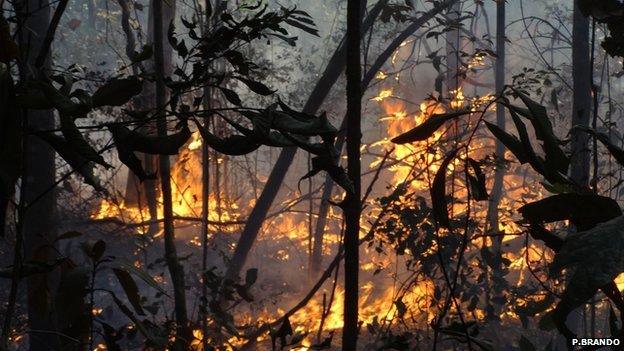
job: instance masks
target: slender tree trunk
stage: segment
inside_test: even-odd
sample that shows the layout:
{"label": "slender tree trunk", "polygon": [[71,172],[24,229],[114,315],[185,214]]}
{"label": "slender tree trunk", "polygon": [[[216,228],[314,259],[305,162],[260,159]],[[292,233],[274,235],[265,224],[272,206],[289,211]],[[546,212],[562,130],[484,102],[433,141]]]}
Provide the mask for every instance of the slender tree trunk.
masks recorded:
{"label": "slender tree trunk", "polygon": [[347,79],[347,125],[346,146],[347,150],[348,176],[353,184],[354,192],[348,192],[344,203],[345,229],[344,241],[345,257],[345,270],[344,323],[342,339],[342,350],[349,351],[355,351],[357,346],[358,322],[358,302],[359,240],[361,205],[361,192],[360,188],[361,174],[360,146],[361,142],[361,95],[362,97],[360,54],[361,22],[361,0],[349,0],[347,8],[347,31],[346,35],[347,55],[346,75]]}
{"label": "slender tree trunk", "polygon": [[[54,150],[43,141],[37,138],[30,138],[25,150],[25,168],[30,173],[23,178],[25,193],[21,199],[30,205],[23,218],[24,253],[24,261],[45,261],[51,257],[51,250],[41,248],[47,244],[53,242],[55,236],[54,223],[56,192],[49,190],[54,186],[56,171]],[[21,81],[38,74],[39,68],[34,64],[40,51],[50,23],[50,9],[48,1],[32,0],[22,0],[15,4],[19,18],[24,21],[18,34],[21,55],[19,65]],[[30,330],[55,331],[56,327],[51,301],[57,280],[53,274],[29,277],[27,281],[28,317]],[[54,114],[52,110],[27,110],[26,117],[28,126],[35,129],[50,130],[55,128]],[[48,350],[58,344],[58,339],[52,333],[30,333],[30,351]],[[48,55],[43,68],[49,68],[51,63]],[[45,195],[35,202],[31,202],[45,192]]]}
{"label": "slender tree trunk", "polygon": [[[158,197],[159,193],[157,180],[145,180],[142,184],[136,176],[129,171],[124,199],[127,205],[134,206],[138,206],[143,202],[141,197],[144,196],[148,208],[148,212],[152,221],[158,218]],[[156,88],[154,83],[150,82],[146,82],[139,97],[135,99],[135,105],[138,110],[150,110],[155,108],[154,102],[156,101]],[[176,5],[175,1],[162,2],[163,16],[162,26],[167,30],[169,25],[174,20],[176,9]],[[172,72],[172,57],[173,49],[167,40],[163,44],[163,68],[165,76],[170,76]],[[147,44],[154,46],[153,28],[154,24],[154,3],[159,0],[152,0],[150,3],[150,8],[148,16],[148,23]],[[156,157],[152,155],[144,154],[141,157],[146,173],[152,173],[156,171],[157,165]],[[155,64],[155,57],[144,63],[147,71],[153,71]],[[150,124],[143,129],[148,134],[155,133],[154,126]],[[150,224],[149,233],[155,233],[158,228],[158,223]],[[168,90],[164,93],[168,96]]]}
{"label": "slender tree trunk", "polygon": [[[269,176],[268,180],[251,213],[239,240],[226,275],[227,279],[235,279],[244,265],[248,254],[258,234],[260,228],[276,196],[296,153],[296,148],[289,147],[282,150]],[[346,54],[344,45],[340,45],[330,60],[323,74],[315,86],[304,107],[303,112],[314,114],[318,109],[343,70]],[[391,43],[371,66],[369,73],[375,74],[398,47],[405,40],[425,23],[445,9],[459,0],[446,0],[417,19],[396,38]],[[380,0],[369,12],[362,25],[362,33],[368,31],[379,14],[388,2],[388,0]]]}
{"label": "slender tree trunk", "polygon": [[[588,127],[590,123],[591,107],[591,70],[589,46],[589,19],[582,14],[579,8],[579,0],[574,0],[573,23],[572,64],[573,91],[572,126],[580,125]],[[572,130],[570,174],[573,181],[582,186],[588,186],[590,174],[590,157],[589,138],[588,134]],[[577,309],[568,316],[566,323],[572,332],[577,333],[581,325],[581,310]]]}
{"label": "slender tree trunk", "polygon": [[[190,339],[186,302],[184,270],[178,259],[175,241],[175,231],[173,219],[172,200],[170,174],[170,161],[168,155],[159,155],[159,171],[163,201],[165,257],[169,270],[174,290],[175,316],[177,326],[175,349],[181,351],[187,349]],[[158,0],[153,0],[154,59],[156,79],[157,130],[160,137],[166,136],[168,126],[165,112],[166,98],[163,45],[163,11],[162,2]]]}
{"label": "slender tree trunk", "polygon": [[[499,223],[499,213],[498,209],[502,195],[503,183],[505,172],[504,156],[505,152],[505,146],[497,139],[495,143],[496,165],[495,175],[487,211],[488,228],[488,232],[494,234],[498,233]],[[505,23],[506,25],[505,1],[498,1],[496,7],[496,55],[497,55],[495,67],[495,88],[497,95],[503,91],[505,83]],[[502,295],[500,280],[503,279],[500,265],[501,263],[501,252],[502,236],[492,236],[492,253],[496,260],[496,266],[493,271],[493,278],[491,284],[494,297],[498,297]],[[496,119],[498,127],[504,130],[506,122],[505,115],[505,106],[499,102],[496,106]],[[500,306],[494,301],[492,311],[489,310],[490,318],[498,319]]]}
{"label": "slender tree trunk", "polygon": [[[573,103],[572,126],[578,125],[589,126],[591,110],[591,74],[589,44],[589,19],[582,14],[578,6],[578,0],[575,0],[575,4],[573,16],[573,35],[572,56],[573,94]],[[571,152],[572,151],[570,177],[580,185],[585,186],[589,184],[590,166],[590,159],[589,138],[588,134],[578,131],[572,131]]]}
{"label": "slender tree trunk", "polygon": [[453,28],[446,33],[446,56],[447,70],[446,72],[447,94],[449,94],[449,98],[453,98],[459,86],[459,77],[458,75],[459,71],[460,31],[458,27],[461,8],[461,2],[455,2],[449,9],[447,13],[447,17],[452,27]]}

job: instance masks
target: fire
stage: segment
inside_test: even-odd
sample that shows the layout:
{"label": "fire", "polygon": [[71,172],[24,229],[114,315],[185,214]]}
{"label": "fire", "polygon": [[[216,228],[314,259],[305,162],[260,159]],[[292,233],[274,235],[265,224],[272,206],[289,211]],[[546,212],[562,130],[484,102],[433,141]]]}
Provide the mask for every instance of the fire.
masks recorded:
{"label": "fire", "polygon": [[[202,144],[201,136],[195,131],[186,147],[181,150],[171,171],[171,182],[173,211],[175,216],[199,218],[201,214],[201,205],[202,183],[198,180],[202,179],[202,165],[200,148]],[[147,206],[129,205],[123,200],[117,202],[110,199],[102,200],[98,209],[91,215],[91,219],[99,219],[116,218],[128,223],[144,223],[150,220],[149,210]],[[209,198],[209,211],[208,220],[218,222],[234,221],[240,218],[239,208],[236,202],[219,201],[216,191],[211,191]],[[158,218],[163,218],[162,195],[158,196],[157,202],[158,206]],[[220,189],[220,197],[222,201],[226,197]],[[139,232],[144,233],[146,229],[139,228]]]}

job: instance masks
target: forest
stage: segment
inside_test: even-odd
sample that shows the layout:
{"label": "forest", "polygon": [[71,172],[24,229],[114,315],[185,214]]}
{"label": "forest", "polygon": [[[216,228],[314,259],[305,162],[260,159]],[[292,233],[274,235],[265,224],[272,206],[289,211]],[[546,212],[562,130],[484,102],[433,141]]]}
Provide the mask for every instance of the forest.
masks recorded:
{"label": "forest", "polygon": [[624,143],[624,2],[620,0],[231,0],[0,0],[0,351],[245,350],[383,350],[480,351],[624,350]]}

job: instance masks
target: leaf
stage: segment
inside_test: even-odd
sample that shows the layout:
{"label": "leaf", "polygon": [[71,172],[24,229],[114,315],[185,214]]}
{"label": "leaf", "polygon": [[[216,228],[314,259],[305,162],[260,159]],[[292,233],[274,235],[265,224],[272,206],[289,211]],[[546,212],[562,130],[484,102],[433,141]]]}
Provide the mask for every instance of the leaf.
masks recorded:
{"label": "leaf", "polygon": [[431,189],[432,208],[434,220],[435,220],[439,227],[449,229],[450,227],[449,215],[447,206],[446,195],[446,174],[448,166],[455,157],[457,150],[454,150],[445,157],[438,170],[434,178]]}
{"label": "leaf", "polygon": [[268,110],[271,121],[271,125],[273,128],[283,132],[296,134],[304,136],[311,136],[322,135],[334,136],[338,131],[329,122],[325,113],[323,113],[316,118],[305,121],[301,121],[294,116],[289,115],[283,112],[272,110]]}
{"label": "leaf", "polygon": [[590,128],[583,126],[577,125],[572,128],[571,131],[579,130],[590,134],[596,137],[607,149],[613,157],[620,165],[624,167],[624,150],[612,142],[608,134],[602,132],[598,132]]}
{"label": "leaf", "polygon": [[394,303],[397,309],[397,313],[399,318],[402,319],[405,314],[407,311],[407,307],[404,302],[400,299],[394,301]]}
{"label": "leaf", "polygon": [[536,351],[536,349],[532,342],[522,335],[519,342],[519,346],[521,351]]}
{"label": "leaf", "polygon": [[486,187],[486,178],[481,169],[479,162],[471,158],[467,158],[468,163],[471,169],[473,170],[474,176],[467,174],[468,181],[471,189],[471,193],[474,199],[478,201],[483,201],[489,198]]}
{"label": "leaf", "polygon": [[94,166],[92,162],[86,159],[75,151],[71,145],[63,138],[54,134],[50,133],[37,132],[34,134],[49,144],[72,168],[75,171],[82,175],[86,183],[94,187],[98,191],[106,192],[105,190],[101,185],[99,179],[94,174]]}
{"label": "leaf", "polygon": [[512,135],[507,133],[494,124],[484,121],[487,127],[490,131],[505,147],[511,151],[521,164],[527,163],[529,160],[529,156],[526,154],[524,146],[516,137]]}
{"label": "leaf", "polygon": [[91,146],[85,139],[78,129],[73,118],[67,115],[62,114],[60,115],[61,127],[61,131],[67,143],[71,145],[75,152],[79,154],[86,159],[99,164],[107,168],[111,168],[112,166],[106,162],[102,156],[95,150]]}
{"label": "leaf", "polygon": [[334,181],[342,188],[349,193],[354,194],[354,188],[353,184],[342,167],[337,165],[337,163],[334,158],[328,155],[323,155],[314,157],[311,159],[312,169],[300,179],[300,182],[315,175],[321,171],[326,171]]}
{"label": "leaf", "polygon": [[67,22],[67,26],[73,31],[74,31],[81,25],[82,21],[78,19],[74,18]]}
{"label": "leaf", "polygon": [[118,297],[113,293],[109,291],[109,293],[113,299],[113,300],[123,314],[130,319],[144,337],[153,345],[160,348],[164,348],[167,343],[167,340],[161,337],[153,335],[153,334],[146,326]]}
{"label": "leaf", "polygon": [[138,52],[134,51],[131,59],[133,63],[135,63],[143,61],[151,58],[153,54],[153,49],[151,45],[147,44],[143,46],[141,52]]}
{"label": "leaf", "polygon": [[124,146],[134,151],[155,155],[175,155],[179,153],[179,149],[188,141],[192,134],[186,122],[178,132],[164,136],[147,136],[142,134],[135,130],[131,130],[124,126],[120,125],[113,125],[108,127],[113,135],[116,145],[124,144]]}
{"label": "leaf", "polygon": [[106,244],[103,240],[99,240],[95,241],[92,240],[82,243],[82,247],[86,255],[90,258],[95,262],[99,261],[102,257],[106,249]]}
{"label": "leaf", "polygon": [[229,102],[235,105],[240,106],[241,104],[241,100],[237,93],[230,89],[222,87],[219,87],[219,88]]}
{"label": "leaf", "polygon": [[592,228],[598,224],[602,223],[622,215],[622,212],[617,202],[611,198],[592,194],[563,193],[555,195],[544,199],[527,204],[518,209],[524,218],[531,223],[548,223],[556,221],[570,220],[578,230],[586,230]]}
{"label": "leaf", "polygon": [[615,277],[624,271],[624,216],[620,216],[611,220],[597,225],[591,229],[568,234],[560,250],[556,253],[553,261],[550,266],[550,273],[554,275],[564,269],[573,269],[572,275],[568,280],[560,302],[557,308],[569,312],[589,299],[603,286],[612,282]]}
{"label": "leaf", "polygon": [[234,135],[224,138],[220,138],[211,133],[210,131],[196,122],[198,129],[199,130],[203,140],[208,146],[221,153],[234,156],[244,155],[257,150],[260,146],[260,144],[253,140],[253,138],[240,135]]}
{"label": "leaf", "polygon": [[131,78],[115,79],[109,81],[102,86],[98,88],[92,97],[92,103],[94,108],[104,106],[120,106],[128,102],[133,97],[141,93],[142,89],[142,81],[136,77],[129,77]]}
{"label": "leaf", "polygon": [[276,90],[272,90],[265,85],[263,83],[248,79],[241,77],[235,77],[242,82],[251,90],[257,94],[265,96],[270,95],[276,92]]}
{"label": "leaf", "polygon": [[443,114],[435,114],[430,117],[424,122],[418,126],[390,140],[396,144],[403,144],[412,142],[425,140],[429,138],[446,122],[460,116],[472,113],[471,111],[459,111]]}
{"label": "leaf", "polygon": [[129,301],[139,315],[145,315],[145,314],[141,306],[141,299],[138,288],[135,281],[129,273],[125,270],[117,268],[113,268],[112,270],[120,283]]}
{"label": "leaf", "polygon": [[111,263],[113,267],[124,270],[132,274],[160,292],[162,295],[169,296],[165,290],[159,285],[150,274],[143,270],[137,267],[133,264],[122,260],[117,258]]}
{"label": "leaf", "polygon": [[74,238],[84,235],[80,232],[76,231],[68,231],[58,236],[54,239],[54,242],[57,242],[63,240]]}
{"label": "leaf", "polygon": [[257,281],[258,271],[258,269],[256,268],[249,268],[246,273],[245,282],[246,286],[250,287],[251,286]]}
{"label": "leaf", "polygon": [[285,19],[284,21],[289,24],[302,30],[314,36],[319,36],[318,34],[318,30],[314,28],[308,26],[295,20]]}
{"label": "leaf", "polygon": [[[515,108],[516,111],[526,116],[531,122],[534,128],[537,139],[543,141],[543,148],[546,155],[546,162],[548,166],[563,174],[567,173],[569,163],[569,159],[560,147],[561,142],[554,134],[552,125],[549,119],[546,108],[531,99],[520,91],[514,90],[528,108],[529,113],[527,114],[519,108]],[[514,107],[507,103],[511,110],[514,110]]]}
{"label": "leaf", "polygon": [[271,337],[272,341],[273,349],[275,349],[275,344],[276,338],[279,338],[282,346],[286,345],[286,337],[293,334],[293,330],[292,328],[288,317],[286,317],[283,321],[279,328],[275,331],[271,333]]}

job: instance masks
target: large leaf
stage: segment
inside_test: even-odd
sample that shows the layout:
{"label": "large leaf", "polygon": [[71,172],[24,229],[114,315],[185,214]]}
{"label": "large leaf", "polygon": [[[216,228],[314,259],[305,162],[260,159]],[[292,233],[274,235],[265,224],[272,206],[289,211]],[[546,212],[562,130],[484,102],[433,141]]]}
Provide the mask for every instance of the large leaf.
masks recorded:
{"label": "large leaf", "polygon": [[602,132],[598,132],[590,128],[583,126],[574,126],[571,130],[579,130],[590,134],[596,137],[607,149],[611,155],[620,165],[624,167],[624,150],[611,141],[611,139],[608,134]]}
{"label": "large leaf", "polygon": [[472,111],[459,111],[443,114],[434,114],[424,122],[418,126],[390,140],[397,144],[403,144],[412,142],[425,140],[429,138],[446,122],[463,115],[470,114]]}
{"label": "large leaf", "polygon": [[257,94],[265,96],[273,94],[277,90],[272,90],[262,83],[249,79],[242,77],[235,77],[242,82],[251,90]]}
{"label": "large leaf", "polygon": [[486,126],[495,137],[508,149],[514,154],[520,163],[524,164],[529,161],[529,157],[526,152],[523,143],[516,137],[506,132],[494,124],[485,121]]}
{"label": "large leaf", "polygon": [[534,202],[524,205],[518,210],[526,220],[532,223],[547,223],[556,221],[569,220],[575,225],[578,230],[586,230],[595,226],[599,223],[605,222],[623,214],[617,202],[611,198],[592,194],[583,194],[567,193],[556,195]]}
{"label": "large leaf", "polygon": [[572,276],[568,281],[560,303],[566,306],[568,311],[580,305],[592,297],[598,289],[610,283],[618,275],[624,271],[624,216],[620,216],[600,224],[589,230],[570,233],[566,238],[561,248],[556,254],[550,268],[551,274],[555,274],[564,269],[574,269]]}
{"label": "large leaf", "polygon": [[92,97],[92,103],[93,107],[110,106],[120,106],[128,102],[133,97],[141,93],[142,87],[142,81],[136,77],[128,77],[130,78],[117,79],[111,80],[96,90]]}
{"label": "large leaf", "polygon": [[73,147],[76,152],[88,160],[99,164],[107,168],[111,167],[97,151],[91,147],[91,146],[85,139],[76,125],[73,117],[62,114],[60,115],[61,127],[61,131],[67,142]]}
{"label": "large leaf", "polygon": [[75,171],[82,175],[86,183],[92,186],[99,191],[106,191],[101,185],[99,180],[94,173],[94,163],[80,155],[64,138],[51,133],[37,132],[36,135],[48,143],[72,168]]}
{"label": "large leaf", "polygon": [[134,280],[128,271],[121,269],[117,268],[113,268],[112,270],[120,283],[129,301],[139,315],[145,315],[141,305],[141,298],[139,294],[139,289]]}
{"label": "large leaf", "polygon": [[354,187],[346,172],[342,167],[338,165],[336,159],[329,155],[315,156],[311,159],[312,169],[300,179],[300,181],[311,177],[322,171],[326,171],[332,180],[342,188],[349,193],[354,193]]}
{"label": "large leaf", "polygon": [[203,140],[208,146],[221,153],[234,156],[244,155],[252,152],[258,149],[261,146],[253,138],[241,135],[232,135],[224,138],[220,138],[213,134],[206,128],[197,123],[198,130],[199,130]]}
{"label": "large leaf", "polygon": [[484,201],[489,198],[486,187],[486,178],[480,166],[480,163],[470,157],[466,160],[468,161],[469,169],[473,169],[472,170],[475,175],[467,173],[466,174],[469,184],[471,191],[472,196],[475,200],[480,201]]}
{"label": "large leaf", "polygon": [[450,223],[446,197],[446,174],[448,166],[453,160],[458,150],[454,150],[446,156],[439,168],[434,178],[431,189],[432,208],[434,219],[440,228],[450,228]]}
{"label": "large leaf", "polygon": [[322,114],[316,118],[311,120],[305,121],[300,120],[281,111],[269,111],[272,127],[282,132],[291,133],[305,136],[328,135],[335,135],[337,131],[329,122],[325,113]]}
{"label": "large leaf", "polygon": [[569,159],[565,154],[561,146],[561,141],[554,135],[552,124],[549,119],[546,108],[533,100],[521,92],[515,90],[515,93],[520,97],[524,104],[528,107],[528,111],[515,107],[509,104],[510,110],[514,110],[526,116],[531,122],[534,128],[537,139],[543,141],[543,148],[546,155],[546,164],[561,173],[567,173],[569,163]]}

